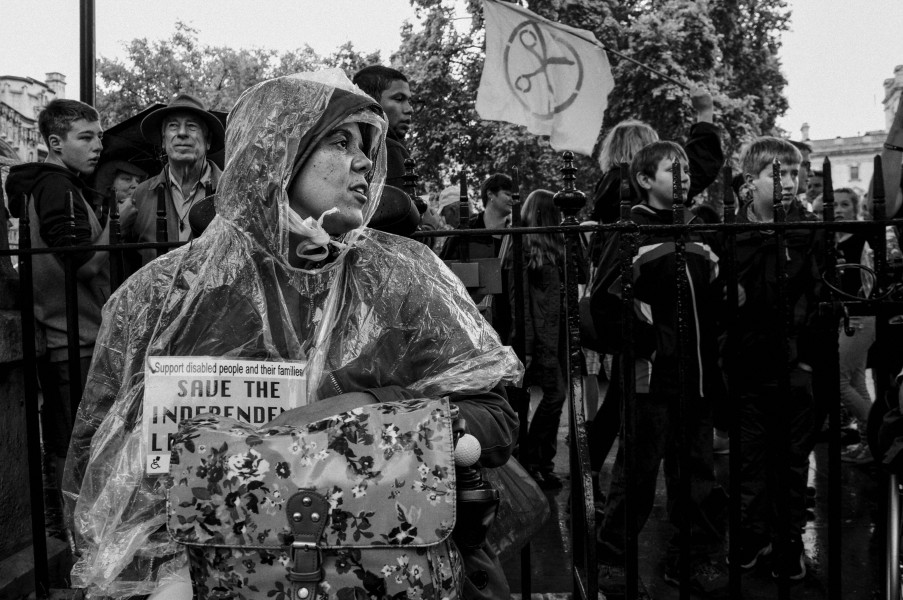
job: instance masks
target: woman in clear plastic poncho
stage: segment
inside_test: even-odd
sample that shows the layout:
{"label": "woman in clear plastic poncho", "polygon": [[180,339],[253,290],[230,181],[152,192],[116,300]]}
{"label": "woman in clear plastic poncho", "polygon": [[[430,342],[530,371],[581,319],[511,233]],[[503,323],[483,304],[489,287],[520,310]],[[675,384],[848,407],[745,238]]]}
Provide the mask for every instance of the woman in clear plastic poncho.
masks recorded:
{"label": "woman in clear plastic poncho", "polygon": [[97,594],[118,597],[150,593],[161,580],[175,574],[187,561],[166,534],[164,480],[143,476],[145,449],[141,434],[145,360],[149,356],[210,356],[264,360],[306,360],[310,397],[297,403],[326,402],[297,410],[325,416],[369,402],[449,395],[482,445],[484,466],[499,465],[508,459],[516,434],[516,418],[503,396],[502,383],[518,380],[523,367],[482,318],[453,274],[422,244],[363,227],[376,209],[385,178],[385,121],[378,105],[336,72],[294,75],[263,82],[245,92],[230,115],[227,133],[227,162],[216,203],[217,216],[201,238],[152,262],[125,283],[109,300],[71,444],[64,485],[67,510],[80,554],[72,573],[73,585]]}

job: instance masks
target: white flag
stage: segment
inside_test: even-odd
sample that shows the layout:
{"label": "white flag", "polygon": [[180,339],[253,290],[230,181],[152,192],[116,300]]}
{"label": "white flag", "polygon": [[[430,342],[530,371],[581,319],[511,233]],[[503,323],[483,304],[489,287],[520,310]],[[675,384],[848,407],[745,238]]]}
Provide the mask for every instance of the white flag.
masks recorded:
{"label": "white flag", "polygon": [[531,133],[550,136],[552,148],[559,151],[568,150],[590,156],[601,127],[603,117],[614,82],[606,55],[591,33],[547,20],[517,5],[493,0],[484,0],[486,56],[477,97],[476,110],[482,119],[503,121],[526,126]]}

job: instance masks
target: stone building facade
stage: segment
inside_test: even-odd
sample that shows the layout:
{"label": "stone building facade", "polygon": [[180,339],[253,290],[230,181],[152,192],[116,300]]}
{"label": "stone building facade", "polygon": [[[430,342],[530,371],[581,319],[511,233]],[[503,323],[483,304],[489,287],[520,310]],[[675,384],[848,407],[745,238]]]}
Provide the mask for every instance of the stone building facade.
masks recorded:
{"label": "stone building facade", "polygon": [[0,77],[0,139],[6,148],[12,148],[16,153],[16,158],[23,162],[41,161],[46,155],[47,149],[38,130],[37,117],[41,110],[52,100],[65,97],[66,78],[62,73],[46,73],[46,81],[42,82],[32,78],[6,75]]}
{"label": "stone building facade", "polygon": [[823,161],[826,156],[830,158],[832,169],[833,188],[850,187],[862,196],[867,192],[874,170],[874,157],[880,154],[903,91],[903,65],[897,65],[894,70],[894,77],[886,79],[883,84],[885,94],[883,102],[886,125],[886,129],[882,130],[867,131],[863,135],[848,137],[838,136],[832,139],[813,140],[809,138],[809,125],[804,123],[801,129],[802,140],[811,145],[812,151],[809,158],[814,170],[821,170]]}
{"label": "stone building facade", "polygon": [[881,152],[886,136],[886,130],[869,131],[860,136],[846,137],[838,136],[832,139],[812,140],[808,138],[808,125],[802,127],[803,140],[810,144],[812,151],[809,158],[813,170],[821,171],[824,157],[830,158],[833,184],[834,189],[846,187],[851,188],[861,196],[866,193],[874,171],[874,157]]}
{"label": "stone building facade", "polygon": [[[58,98],[65,98],[66,76],[60,73],[52,72],[46,74],[44,83],[32,78],[6,75],[0,77],[0,185],[4,184],[9,165],[21,162],[30,162],[41,161],[47,156],[47,148],[39,131],[37,119],[40,112],[51,101]],[[10,247],[18,246],[18,219],[9,219],[7,236]],[[0,223],[6,224],[6,220],[0,219]],[[8,202],[4,193],[4,202]]]}

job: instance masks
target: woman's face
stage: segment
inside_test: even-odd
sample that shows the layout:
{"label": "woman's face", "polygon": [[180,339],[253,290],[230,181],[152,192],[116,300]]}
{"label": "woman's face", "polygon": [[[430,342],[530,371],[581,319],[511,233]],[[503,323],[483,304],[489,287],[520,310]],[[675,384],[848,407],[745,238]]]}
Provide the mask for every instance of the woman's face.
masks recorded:
{"label": "woman's face", "polygon": [[856,220],[856,205],[852,195],[847,192],[835,192],[835,220],[842,221],[852,221]]}
{"label": "woman's face", "polygon": [[112,186],[116,196],[116,200],[120,202],[127,198],[132,196],[137,186],[140,182],[140,177],[123,171],[117,171],[116,175],[113,181]]}
{"label": "woman's face", "polygon": [[347,123],[339,126],[323,137],[289,188],[290,207],[303,218],[312,217],[317,220],[325,211],[337,207],[339,211],[324,218],[323,227],[331,235],[339,235],[361,226],[363,222],[363,208],[369,196],[369,185],[365,178],[373,165],[365,150],[359,123]]}

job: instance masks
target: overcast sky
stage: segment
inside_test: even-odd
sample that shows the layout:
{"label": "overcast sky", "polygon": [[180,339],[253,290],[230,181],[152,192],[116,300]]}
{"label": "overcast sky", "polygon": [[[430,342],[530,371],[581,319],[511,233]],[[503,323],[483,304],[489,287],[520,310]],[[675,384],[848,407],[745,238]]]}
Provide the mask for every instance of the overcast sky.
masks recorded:
{"label": "overcast sky", "polygon": [[[790,0],[793,13],[790,32],[785,33],[781,61],[789,84],[785,90],[791,109],[778,123],[798,139],[801,123],[809,122],[813,139],[855,135],[884,127],[882,81],[893,76],[893,66],[903,64],[903,44],[899,35],[903,28],[903,0]],[[400,43],[399,29],[405,20],[417,22],[409,0],[153,0],[96,0],[96,33],[97,55],[109,57],[123,56],[123,42],[139,37],[158,39],[169,37],[179,19],[196,27],[203,44],[290,50],[309,44],[319,53],[327,54],[349,39],[361,51],[381,50],[385,62]],[[60,71],[68,77],[67,97],[78,98],[79,25],[77,0],[3,0],[0,12],[4,26],[0,38],[0,75],[29,76],[43,81],[45,72]]]}

